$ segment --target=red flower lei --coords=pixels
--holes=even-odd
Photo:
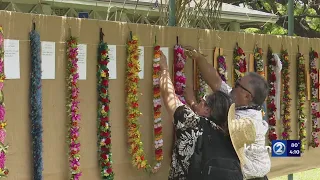
[[[290,76],[289,72],[290,68],[290,63],[288,54],[287,50],[282,50],[281,53],[281,57],[280,57],[282,65],[282,72],[281,77],[284,91],[282,97],[282,108],[283,106],[282,120],[283,126],[282,139],[287,140],[291,139],[290,138],[291,127],[290,122],[291,122],[290,115],[290,104],[291,100],[290,93],[290,85],[289,87],[290,80]]]
[[[277,110],[275,101],[276,89],[275,83],[276,81],[276,73],[275,75],[276,62],[274,56],[273,56],[271,47],[269,45],[268,50],[267,56],[268,60],[268,75],[269,91],[269,95],[267,101],[268,122],[269,124],[269,133],[268,135],[270,143],[271,143],[272,140],[276,140],[277,138],[276,129],[276,110]]]
[[[107,44],[101,41],[99,45],[98,64],[98,71],[97,76],[98,84],[97,82],[98,89],[97,87],[98,93],[98,121],[99,125],[98,134],[98,142],[99,146],[98,149],[100,157],[99,159],[100,165],[100,171],[102,179],[107,179],[111,180],[114,179],[114,173],[112,169],[112,165],[111,140],[111,128],[109,120],[109,115],[110,111],[109,104],[110,104],[109,93],[108,86],[109,88],[109,70],[107,66],[109,62],[108,52],[108,48]]]
[[[154,123],[154,134],[155,138],[154,142],[155,148],[155,158],[156,162],[152,170],[153,173],[157,172],[160,169],[162,160],[163,160],[163,148],[162,129],[161,108],[160,85],[160,57],[161,55],[160,50],[160,46],[156,45],[154,48],[153,70],[153,95],[154,119],[153,117]]]
[[[319,87],[318,70],[316,65],[318,62],[317,63],[318,58],[318,54],[316,51],[312,50],[311,51],[309,54],[310,60],[310,68],[311,88],[311,106],[312,124],[311,139],[310,146],[312,146],[314,148],[319,146],[319,141],[318,137],[320,130],[318,123],[318,119],[320,118],[320,113],[318,110],[318,105],[319,101],[318,99]]]
[[[238,43],[236,43],[236,46],[234,50],[234,71],[235,69],[234,78],[234,82],[235,82],[240,78],[244,76],[247,71],[247,67],[246,58],[244,51],[238,45]]]

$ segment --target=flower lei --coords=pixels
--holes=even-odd
[[[306,100],[306,85],[305,62],[304,56],[300,53],[298,53],[297,60],[298,69],[297,70],[297,91],[298,97],[297,101],[298,113],[299,133],[299,138],[301,141],[301,152],[304,152],[306,143],[307,142],[306,137],[306,128],[305,124],[307,119],[306,118],[305,112]]]
[[[68,60],[67,71],[67,88],[68,92],[67,96],[68,100],[67,101],[67,105],[68,109],[67,110],[70,120],[70,125],[68,133],[69,145],[69,164],[70,168],[71,180],[79,180],[82,174],[80,170],[80,153],[79,130],[80,128],[78,124],[80,120],[79,107],[78,108],[79,102],[78,97],[79,93],[78,82],[79,77],[78,68],[78,57],[77,59],[78,51],[78,43],[76,38],[71,36],[67,42],[67,56]]]
[[[217,58],[218,62],[218,72],[222,80],[225,82],[228,80],[227,68],[225,56],[221,55],[220,54]]]
[[[184,71],[184,67],[186,62],[186,57],[184,53],[184,49],[179,45],[178,44],[174,46],[174,80],[175,92],[182,103],[185,104],[186,102],[184,96],[183,98],[183,93],[184,89],[186,86],[186,79]]]
[[[264,63],[262,58],[263,54],[263,51],[261,47],[260,49],[257,45],[254,50],[254,71],[261,75],[262,76],[264,76]]]
[[[244,51],[238,45],[238,43],[237,43],[233,53],[234,57],[234,72],[235,70],[234,78],[234,82],[235,82],[240,78],[244,76],[245,72],[247,72],[246,56],[245,55]]]
[[[258,73],[259,74],[264,77],[265,76],[264,67],[264,62],[262,58],[263,54],[263,52],[262,48],[260,48],[256,45],[255,49],[254,50],[254,71]],[[265,108],[265,102],[263,105],[262,112],[263,118],[266,119],[265,114],[266,109]]]
[[[5,76],[4,71],[4,53],[3,46],[4,48],[3,42],[4,44],[3,30],[1,25],[0,28],[0,178],[5,177],[7,176],[9,172],[7,168],[5,167],[6,157],[8,146],[4,145],[4,143],[6,136],[6,129],[5,129],[7,124],[5,118],[5,113],[6,113],[4,101],[4,95],[2,90],[4,85]]]
[[[129,152],[132,157],[132,162],[133,166],[139,169],[143,169],[148,170],[150,169],[150,165],[148,165],[143,148],[143,144],[141,140],[141,134],[139,130],[140,126],[138,121],[141,114],[139,109],[138,96],[138,91],[139,85],[138,87],[139,78],[138,74],[140,71],[139,57],[140,53],[138,49],[138,38],[135,36],[131,36],[131,39],[127,43],[127,50],[128,56],[127,60],[126,79],[126,83],[125,81],[126,86],[125,90],[127,94],[126,101],[128,128],[128,134]]]
[[[198,69],[197,72],[197,79],[198,83],[197,84],[198,88],[197,93],[198,102],[200,102],[201,99],[206,95],[207,85],[202,76],[200,72],[199,71]]]
[[[277,110],[275,101],[276,91],[276,83],[275,85],[276,80],[276,76],[275,72],[276,66],[276,61],[273,56],[271,47],[269,45],[268,50],[267,56],[268,60],[268,75],[269,91],[269,95],[267,101],[267,108],[268,118],[269,128],[269,132],[268,137],[271,144],[272,140],[276,140],[277,139],[276,128],[276,110]]]
[[[160,86],[160,57],[161,55],[160,50],[160,46],[156,45],[154,48],[153,70],[153,107],[154,119],[153,117],[154,123],[154,132],[155,140],[154,139],[155,146],[155,158],[156,162],[152,170],[153,173],[157,172],[160,169],[162,160],[163,160],[163,141],[162,136],[163,138],[162,131],[162,126],[161,111],[161,107]]]
[[[99,45],[98,53],[98,66],[97,77],[98,83],[97,81],[98,99],[98,139],[98,149],[100,157],[99,159],[101,171],[101,175],[102,179],[113,180],[114,178],[114,173],[112,167],[113,161],[112,163],[111,142],[111,127],[109,119],[110,110],[109,107],[110,102],[109,95],[109,89],[108,91],[109,83],[109,70],[107,66],[109,62],[108,49],[107,43],[101,41]]]
[[[318,58],[318,54],[316,51],[312,50],[311,51],[309,54],[310,60],[310,68],[311,88],[311,106],[312,124],[311,141],[310,145],[314,148],[319,146],[319,142],[318,137],[320,130],[320,129],[318,126],[318,119],[320,118],[320,114],[318,110],[318,95],[319,87],[318,70],[316,65],[317,63]]]
[[[282,72],[281,77],[283,86],[283,90],[282,101],[281,100],[282,105],[281,105],[283,113],[282,116],[283,130],[282,135],[282,139],[287,140],[291,139],[290,138],[291,127],[290,122],[291,122],[290,115],[290,103],[291,99],[290,94],[290,85],[289,87],[290,79],[290,72],[289,74],[290,67],[290,63],[288,54],[287,50],[281,50],[281,57],[280,57],[282,65]]]
[[[42,154],[43,148],[42,141],[42,134],[43,130],[42,123],[42,87],[41,89],[42,82],[41,78],[42,74],[41,67],[41,54],[40,56],[41,48],[40,36],[35,29],[30,32],[31,57],[31,62],[30,85],[30,116],[32,127],[31,125],[31,130],[33,150],[33,161],[34,175],[34,179],[38,180],[42,180],[43,162]]]

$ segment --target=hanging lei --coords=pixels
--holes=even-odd
[[[276,61],[273,56],[271,47],[269,45],[268,50],[267,56],[268,62],[268,77],[269,91],[269,95],[267,101],[267,111],[268,115],[269,131],[268,135],[269,139],[269,144],[271,144],[272,140],[276,140],[277,139],[276,128],[276,110],[277,110],[276,106],[275,97],[277,92],[276,91],[276,83],[275,85],[276,80],[276,76],[275,72],[276,66]]]
[[[33,170],[35,180],[42,180],[43,162],[42,153],[43,149],[42,142],[42,134],[43,130],[42,123],[42,82],[41,78],[42,74],[41,67],[41,58],[40,51],[41,53],[41,48],[40,35],[35,29],[30,32],[31,57],[31,62],[30,85],[30,118],[32,126],[31,125],[31,130],[33,150]]]
[[[182,103],[185,104],[186,102],[184,97],[183,96],[184,89],[186,86],[186,79],[184,71],[184,67],[186,62],[186,57],[184,51],[184,49],[178,44],[174,46],[174,53],[175,57],[174,62],[174,80],[175,92]]]
[[[291,122],[290,115],[290,103],[291,99],[290,94],[290,85],[289,87],[290,80],[290,76],[289,72],[290,68],[290,63],[288,54],[287,50],[281,50],[281,57],[280,57],[282,65],[282,70],[281,77],[283,86],[282,105],[281,105],[283,113],[282,114],[282,120],[283,126],[282,139],[285,140],[289,140],[290,138],[291,127],[290,122]]]
[[[310,60],[310,68],[311,88],[311,106],[312,124],[311,141],[310,145],[314,148],[319,146],[319,142],[318,137],[320,129],[318,126],[318,119],[320,118],[320,114],[318,110],[318,95],[319,87],[318,70],[316,65],[317,63],[318,57],[318,53],[315,51],[311,49],[311,50],[309,54]]]
[[[264,76],[264,63],[262,58],[263,54],[263,52],[262,48],[260,48],[256,45],[255,49],[254,50],[254,71],[261,75],[262,76]]]
[[[5,115],[6,111],[5,109],[4,98],[3,89],[5,77],[4,70],[4,52],[3,48],[4,48],[3,42],[4,44],[3,29],[1,25],[0,28],[0,178],[4,177],[8,177],[7,176],[9,172],[7,168],[5,166],[6,161],[6,157],[8,146],[6,145],[4,145],[4,143],[6,136],[6,129],[5,129],[7,124],[5,119]]]
[[[99,158],[101,171],[101,175],[102,179],[113,180],[114,178],[114,173],[112,167],[113,161],[112,163],[111,142],[111,127],[109,119],[110,110],[109,107],[110,102],[109,95],[109,71],[108,66],[109,60],[107,43],[104,43],[102,39],[99,44],[98,55],[98,67],[97,76],[98,84],[97,83],[98,96],[98,149],[100,157]]]
[[[197,69],[197,79],[198,81],[197,86],[198,84],[197,97],[199,103],[201,99],[206,95],[207,85],[203,78],[201,72],[200,74],[199,69]]]
[[[138,96],[138,91],[139,85],[138,87],[139,78],[138,74],[140,71],[139,57],[140,53],[138,49],[138,37],[130,35],[131,37],[127,44],[127,54],[128,52],[126,75],[126,83],[125,81],[126,86],[125,90],[127,94],[126,101],[128,128],[128,134],[129,152],[132,157],[132,162],[133,166],[139,169],[144,169],[148,171],[152,168],[148,165],[143,148],[143,144],[141,140],[141,134],[139,130],[140,129],[140,125],[138,121],[141,114],[139,109]]]
[[[155,173],[160,169],[162,160],[163,160],[163,141],[162,136],[163,138],[162,131],[162,126],[161,111],[161,107],[160,86],[160,57],[161,55],[160,50],[160,46],[156,45],[154,48],[153,70],[153,107],[154,119],[153,117],[154,123],[154,135],[155,141],[154,139],[155,147],[155,158],[156,162],[153,168],[152,167],[152,172]]]
[[[297,72],[297,92],[298,96],[297,103],[298,112],[299,132],[299,138],[301,141],[301,152],[304,152],[306,143],[306,125],[305,127],[306,119],[305,111],[306,101],[306,85],[305,80],[306,82],[305,65],[305,61],[304,56],[300,53],[298,53],[297,60],[298,67]]]
[[[219,56],[217,57],[218,63],[218,72],[221,78],[224,82],[227,82],[228,79],[227,68],[225,56],[224,56],[219,53]]]
[[[78,51],[78,43],[76,38],[71,36],[67,42],[67,56],[68,60],[67,71],[67,88],[68,92],[67,97],[67,111],[69,115],[70,121],[69,129],[68,133],[69,145],[69,161],[71,180],[79,180],[82,174],[80,170],[80,153],[79,130],[80,128],[78,124],[80,120],[79,107],[78,108],[79,102],[78,98],[79,94],[78,81],[79,77],[78,68],[78,57],[77,59]]]
[[[238,45],[238,43],[236,43],[236,47],[235,47],[233,55],[234,55],[234,72],[235,70],[234,78],[234,82],[237,82],[238,79],[244,76],[245,72],[247,72],[246,56],[245,55],[244,51]]]
[[[254,71],[258,73],[260,75],[264,77],[265,76],[264,67],[264,62],[262,58],[263,54],[263,52],[262,48],[259,48],[256,44],[254,51]],[[265,119],[265,102],[262,109],[262,115]]]

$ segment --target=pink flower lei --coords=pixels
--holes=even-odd
[[[318,98],[319,84],[318,73],[319,73],[317,68],[316,66],[318,58],[318,53],[313,50],[311,50],[310,54],[309,52],[310,62],[310,75],[309,73],[311,80],[311,107],[312,125],[311,138],[310,147],[311,145],[314,149],[315,148],[319,146],[319,140],[318,138],[320,129],[318,124],[318,120],[320,117],[320,113],[318,110],[318,102],[319,102]]]
[[[186,86],[186,79],[184,71],[184,67],[186,62],[186,57],[184,53],[184,49],[179,45],[178,44],[174,46],[174,80],[175,92],[182,103],[185,104],[186,102],[184,96],[183,98],[183,93]]]
[[[68,135],[69,145],[69,156],[70,176],[70,180],[79,180],[81,175],[80,166],[80,153],[79,130],[80,128],[78,124],[81,118],[80,117],[78,104],[80,103],[78,99],[79,93],[78,82],[79,78],[78,67],[78,57],[77,59],[78,51],[78,43],[76,37],[71,37],[67,42],[67,52],[68,64],[67,85],[68,92],[67,96],[68,98],[67,105],[68,109],[67,111],[69,114],[70,122]]]
[[[7,148],[8,150],[8,146],[4,145],[5,140],[6,136],[6,128],[5,130],[7,123],[6,125],[5,114],[6,112],[4,102],[3,103],[4,99],[3,89],[5,77],[4,70],[4,64],[3,53],[4,55],[3,48],[4,39],[3,36],[3,30],[1,26],[0,27],[0,96],[0,142],[1,146],[0,151],[0,178],[5,177],[7,176],[9,172],[7,168],[5,167]]]

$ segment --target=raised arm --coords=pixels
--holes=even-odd
[[[168,69],[167,60],[164,54],[161,51],[160,66],[161,70],[160,85],[161,97],[166,108],[170,116],[173,117],[174,113],[176,110],[182,103],[178,98],[175,93],[175,91],[174,86],[170,77],[169,71]]]
[[[197,113],[198,111],[198,104],[196,100],[196,98],[194,94],[193,88],[188,84],[187,84],[185,89],[184,92],[184,97],[186,101],[186,103],[193,111]]]
[[[222,81],[216,69],[212,65],[207,62],[206,57],[202,54],[200,53],[192,47],[190,46],[185,46],[186,54],[186,55],[195,60],[197,64],[202,76],[204,80],[209,86],[212,90],[212,91],[216,91],[220,90]]]

